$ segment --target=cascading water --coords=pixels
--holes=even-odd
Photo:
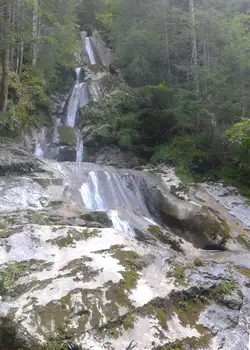
[[[67,116],[66,125],[70,126],[71,127],[75,127],[76,123],[77,114],[80,107],[80,97],[82,88],[84,84],[80,82],[80,78],[81,68],[77,67],[79,68],[76,68],[76,82],[71,95],[70,98],[67,109]]]
[[[91,64],[94,65],[97,63],[95,57],[93,50],[91,41],[90,37],[86,37],[85,40],[85,45],[88,56]]]
[[[78,133],[77,135],[77,139],[76,156],[76,162],[82,162],[83,158],[84,147],[83,146],[83,141],[82,137],[80,133]]]
[[[40,143],[37,141],[35,145],[35,147],[34,152],[35,156],[39,157],[43,157],[43,153],[44,154]]]
[[[38,157],[42,158],[44,156],[44,152],[42,143],[46,140],[46,129],[44,128],[39,132],[35,130],[33,133],[33,137],[35,141],[34,154]]]
[[[90,37],[85,37],[84,43],[90,65],[89,71],[86,72],[91,76],[90,83],[86,83],[82,81],[82,67],[76,68],[76,80],[66,107],[66,120],[60,119],[61,128],[65,123],[68,127],[73,128],[77,139],[75,163],[55,163],[59,169],[66,177],[70,187],[74,189],[73,193],[86,209],[97,211],[107,211],[108,215],[112,221],[115,228],[130,235],[135,235],[132,222],[140,226],[142,221],[148,224],[145,218],[151,217],[145,204],[141,189],[144,180],[130,171],[124,172],[119,172],[113,169],[82,163],[83,159],[84,151],[83,141],[81,133],[76,128],[80,109],[88,104],[90,95],[95,102],[103,95],[101,80],[105,79],[106,71],[102,69],[99,71],[95,68],[91,71],[91,66],[95,65],[100,61],[98,53],[93,44]],[[46,156],[51,153],[50,160],[56,152],[52,146],[52,152],[48,151],[48,147],[43,151],[43,142],[39,142],[38,136],[36,141],[35,154],[40,157]],[[56,126],[52,129],[46,131],[46,137],[50,140],[52,145],[60,145],[60,140],[59,133]],[[62,156],[57,156],[57,160],[65,160]],[[64,145],[59,149],[64,153]]]
[[[151,215],[145,203],[144,193],[145,183],[145,178],[138,172],[131,170],[117,170],[111,167],[106,167],[88,163],[75,164],[66,162],[57,164],[57,168],[64,176],[67,180],[69,187],[72,188],[72,198],[77,198],[82,201],[83,206],[90,211],[106,211],[113,224],[114,228],[131,236],[135,236],[134,227],[143,230],[147,229],[148,225],[152,224]]]
[[[108,213],[108,215],[112,222],[115,229],[119,231],[124,232],[129,235],[133,237],[135,236],[135,232],[133,228],[129,223],[130,222],[121,219],[117,210],[109,210]]]

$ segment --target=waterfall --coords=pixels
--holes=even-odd
[[[83,87],[84,83],[80,83],[80,76],[81,68],[77,67],[79,68],[76,68],[76,82],[72,92],[70,98],[67,109],[67,119],[66,124],[69,126],[74,127],[76,123],[76,119],[78,111],[80,107],[80,101],[81,91]]]
[[[116,210],[110,210],[108,213],[108,215],[112,222],[113,223],[113,227],[117,230],[125,233],[129,235],[134,237],[135,235],[134,229],[133,228],[128,221],[122,220],[119,216],[119,212]]]
[[[33,130],[32,135],[34,139],[35,143],[34,151],[33,151],[36,156],[41,158],[44,156],[44,152],[43,147],[46,142],[46,136],[47,131],[46,128],[44,128],[39,131],[35,130]]]
[[[85,45],[88,56],[91,64],[94,65],[97,63],[95,57],[92,47],[92,45],[91,41],[89,37],[86,37],[85,40]]]
[[[37,140],[36,141],[34,152],[35,156],[39,157],[43,157],[43,150],[42,150],[40,142]]]
[[[83,141],[82,137],[80,133],[78,133],[77,136],[77,140],[76,157],[76,162],[82,162],[83,158],[83,152],[84,150],[83,145]]]
[[[132,172],[124,173],[116,171],[112,168],[108,169],[104,167],[99,167],[91,164],[83,163],[81,167],[77,169],[78,174],[73,173],[73,169],[71,169],[67,176],[78,177],[81,182],[80,186],[80,190],[83,202],[86,208],[92,210],[100,210],[100,211],[118,208],[128,208],[137,212],[146,217],[150,217],[147,207],[144,203],[143,190],[144,181],[143,177],[138,176]],[[91,170],[87,168],[91,166]]]

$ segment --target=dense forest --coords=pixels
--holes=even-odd
[[[2,136],[21,129],[27,125],[37,125],[37,106],[46,110],[49,106],[48,92],[57,88],[64,71],[75,66],[73,53],[78,49],[79,31],[97,29],[114,53],[112,69],[123,77],[126,83],[117,94],[111,94],[98,103],[89,105],[84,113],[90,116],[96,124],[108,123],[109,127],[101,131],[109,134],[121,146],[138,152],[155,163],[166,162],[176,166],[177,173],[187,180],[210,178],[215,179],[222,178],[241,187],[242,192],[249,195],[250,146],[250,5],[248,0],[79,0],[43,0],[2,0],[0,5],[1,15],[1,86],[0,103]]]
[[[37,108],[44,109],[47,114],[51,102],[47,93],[56,88],[63,71],[71,67],[76,67],[73,54],[77,46],[79,31],[77,24],[77,6],[82,2],[57,0],[0,0],[0,27],[1,73],[0,112],[1,112],[0,131],[2,136],[17,134],[27,125],[38,125]]]

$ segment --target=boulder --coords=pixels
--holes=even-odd
[[[212,250],[220,250],[225,248],[226,241],[230,238],[230,231],[226,221],[214,213],[208,208],[192,201],[186,201],[173,195],[166,187],[165,190],[162,183],[158,186],[147,183],[144,187],[143,191],[145,200],[152,214],[161,220],[178,235],[190,242],[197,248]]]
[[[102,165],[105,165],[114,166],[118,168],[134,168],[139,166],[144,163],[144,160],[136,155],[134,152],[127,150],[122,149],[117,146],[113,145],[110,145],[99,149],[95,156],[95,163]]]
[[[58,143],[62,145],[76,146],[77,142],[77,136],[75,131],[72,127],[64,125],[61,125],[57,127],[57,131],[59,136],[59,140]]]
[[[80,219],[81,219],[87,222],[95,222],[100,224],[104,226],[102,227],[112,227],[112,222],[109,218],[106,212],[102,211],[95,211],[97,212],[92,212],[84,213],[80,215]]]

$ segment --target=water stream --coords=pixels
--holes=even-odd
[[[96,58],[93,51],[92,43],[90,37],[86,37],[85,40],[85,44],[87,53],[91,64],[94,65],[97,63]]]
[[[76,67],[76,80],[66,106],[66,115],[65,122],[61,117],[59,124],[68,126],[73,129],[77,139],[75,162],[53,162],[54,166],[59,170],[67,182],[72,194],[72,202],[76,202],[84,208],[91,211],[107,211],[109,217],[113,223],[114,228],[134,237],[135,233],[134,228],[143,228],[148,226],[150,218],[150,214],[146,205],[143,193],[144,179],[134,172],[129,170],[119,171],[114,168],[104,167],[93,164],[83,163],[84,157],[84,141],[80,132],[77,128],[80,109],[88,104],[90,95],[93,101],[98,100],[102,95],[102,91],[99,82],[107,73],[94,67],[90,82],[82,80],[84,75],[84,67]],[[35,135],[36,142],[34,152],[36,156],[47,158],[49,153],[49,159],[58,159],[53,157],[53,152],[48,151],[52,144],[60,144],[60,139],[56,126],[50,130],[45,129]],[[85,50],[90,64],[89,69],[100,61],[97,51],[90,37],[86,37],[84,41],[85,45]]]

